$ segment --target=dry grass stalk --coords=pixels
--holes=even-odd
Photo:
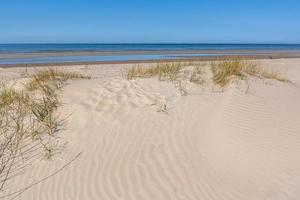
[[[178,77],[178,75],[181,69],[185,66],[181,63],[159,63],[154,66],[144,67],[146,66],[136,66],[128,69],[124,76],[127,80],[129,80],[140,77],[145,78],[154,77],[158,77],[160,81],[161,80],[168,80],[175,81]]]
[[[49,68],[50,69],[38,71],[37,73],[33,75],[31,79],[26,85],[26,87],[29,91],[33,91],[39,88],[44,87],[42,86],[46,83],[49,83],[49,81],[63,82],[68,80],[79,79],[90,79],[90,76],[85,76],[79,73],[75,72],[68,72],[60,70]]]
[[[46,136],[51,137],[57,132],[62,125],[62,120],[56,115],[56,111],[60,105],[58,99],[57,91],[63,84],[66,80],[71,79],[88,78],[79,74],[75,73],[66,72],[49,69],[49,70],[40,71],[33,75],[32,78],[26,87],[27,90],[21,91],[17,91],[4,85],[0,89],[0,191],[3,190],[5,184],[9,177],[10,172],[16,161],[16,158],[21,156],[22,152],[21,150],[25,139],[30,138],[34,143],[37,139],[46,152],[47,158],[51,157],[53,153],[52,149],[47,146],[42,142]],[[36,89],[41,96],[38,97],[35,93]]]
[[[223,88],[227,86],[231,81],[238,77],[242,79],[248,78],[247,77],[247,75],[256,77],[261,78],[277,80],[282,82],[286,82],[289,81],[285,79],[280,76],[278,72],[271,72],[259,67],[258,66],[257,64],[249,61],[245,61],[237,59],[235,60],[224,60],[220,61],[217,63],[212,63],[211,65],[211,69],[213,76],[213,82]]]

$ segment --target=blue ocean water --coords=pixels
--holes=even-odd
[[[92,62],[102,62],[125,61],[132,61],[155,60],[176,59],[180,58],[199,57],[208,57],[232,55],[240,55],[238,54],[133,54],[131,55],[106,55],[84,56],[57,56],[41,57],[27,58],[1,59],[0,57],[0,65],[7,64],[11,65],[20,64],[38,64],[59,63],[65,63]]]
[[[0,65],[11,64],[33,64],[54,63],[77,62],[121,61],[138,60],[156,60],[189,57],[198,56],[196,57],[207,56],[241,55],[252,55],[250,54],[234,53],[230,52],[212,53],[206,53],[205,50],[235,50],[276,51],[300,51],[300,44],[0,44]],[[12,54],[27,53],[31,54],[32,53],[57,52],[127,52],[129,51],[140,51],[139,53],[121,54],[123,53],[109,55],[109,53],[105,55],[80,55],[72,56],[68,55],[50,56],[44,56],[46,55],[20,58],[9,58],[1,55],[6,54]],[[188,51],[191,50],[204,50],[204,53],[193,53],[186,54],[178,51]],[[172,51],[172,53],[162,53],[158,51]]]
[[[90,51],[150,51],[173,50],[300,50],[300,44],[0,44],[0,53],[31,52],[51,52]]]

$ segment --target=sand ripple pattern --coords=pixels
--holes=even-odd
[[[129,81],[118,79],[112,79],[107,81],[95,80],[91,84],[72,83],[65,89],[64,101],[75,111],[70,118],[70,122],[64,134],[69,143],[63,159],[54,161],[57,167],[81,151],[82,155],[74,164],[58,175],[23,194],[19,199],[68,200],[203,200],[229,200],[297,199],[300,195],[300,107],[299,90],[291,85],[274,86],[254,84],[255,94],[246,94],[234,87],[223,93],[208,93],[181,97],[171,84],[163,83],[153,80],[146,82],[142,80]],[[53,170],[53,166],[40,165],[35,168],[36,175],[43,176]],[[171,102],[168,113],[157,112],[155,106],[161,101]],[[279,102],[278,94],[284,95]],[[97,85],[91,89],[90,85]]]
[[[111,80],[111,81],[100,84],[93,88],[88,97],[83,103],[93,112],[96,112],[105,117],[109,116],[113,117],[117,117],[121,114],[126,112],[131,111],[137,108],[145,108],[157,105],[159,102],[164,100],[165,98],[162,94],[156,93],[147,92],[141,85],[134,81],[117,81]]]

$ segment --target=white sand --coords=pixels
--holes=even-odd
[[[212,91],[210,83],[202,86],[194,84],[187,84],[188,95],[182,96],[171,82],[161,82],[154,78],[150,79],[124,80],[120,75],[120,70],[126,65],[101,65],[89,66],[87,70],[82,66],[66,66],[65,69],[79,70],[97,77],[89,80],[70,81],[61,94],[64,105],[60,112],[65,116],[71,113],[65,130],[59,133],[59,143],[66,143],[60,153],[50,161],[38,159],[29,159],[28,164],[14,177],[10,179],[5,189],[0,195],[4,196],[33,184],[51,175],[52,176],[28,188],[15,199],[30,200],[152,200],[167,200],[171,199],[194,200],[259,200],[266,199],[275,200],[300,199],[300,59],[281,59],[260,61],[262,66],[278,70],[293,83],[283,83],[276,81],[249,80],[250,90],[245,95],[245,86],[235,84],[222,93]],[[1,69],[1,77],[13,77],[23,69]],[[163,104],[167,104],[167,112],[157,112]],[[13,199],[14,195],[3,198]]]

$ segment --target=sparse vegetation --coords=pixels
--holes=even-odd
[[[140,65],[130,68],[126,71],[122,71],[122,76],[128,80],[131,80],[137,78],[144,78],[157,77],[160,81],[165,80],[171,81],[183,96],[188,94],[185,83],[190,82],[190,83],[201,84],[208,83],[209,71],[205,71],[209,68],[205,68],[206,63],[183,63],[175,62],[173,63],[159,63],[155,65],[147,66],[140,66]],[[215,62],[212,62],[210,66],[212,74],[212,79],[213,83],[223,89],[227,86],[232,82],[238,79],[246,81],[247,87],[247,92],[249,89],[249,77],[255,77],[261,79],[271,79],[276,80],[282,82],[289,82],[288,80],[282,77],[278,72],[270,70],[266,70],[253,61],[242,60],[242,58],[239,57],[235,58],[225,59],[223,58]]]
[[[172,82],[179,91],[182,96],[188,95],[188,91],[185,83],[189,82],[198,84],[202,84],[205,82],[205,78],[203,76],[204,72],[203,71],[203,67],[198,63],[191,63],[193,62],[187,63],[175,62],[173,63],[157,63],[156,65],[146,66],[142,66],[138,65],[130,68],[125,71],[121,71],[122,77],[128,80],[131,80],[137,78],[146,78],[157,77],[161,81],[167,80]],[[183,69],[188,67],[192,67],[184,71]]]
[[[162,103],[161,101],[160,106],[157,111],[160,112],[167,113],[167,111],[168,107],[167,102]]]
[[[0,191],[3,190],[5,183],[8,179],[12,168],[17,161],[17,157],[22,157],[22,148],[26,139],[30,139],[34,144],[36,140],[45,151],[45,155],[49,160],[53,155],[54,150],[50,146],[44,145],[43,140],[48,137],[52,137],[60,128],[63,124],[63,119],[62,121],[56,112],[60,104],[59,103],[57,91],[63,84],[66,80],[71,79],[90,78],[74,72],[67,72],[50,69],[47,70],[39,71],[31,77],[24,90],[18,91],[12,88],[9,88],[4,85],[0,88]]]
[[[203,68],[200,66],[196,66],[192,72],[190,79],[190,82],[199,84],[203,84],[205,81],[203,77]]]
[[[187,92],[186,86],[182,80],[177,80],[175,84],[176,88],[178,88],[179,92],[182,96],[184,96],[188,95],[188,90]]]
[[[181,63],[159,63],[154,66],[136,66],[128,69],[126,73],[123,76],[128,80],[130,80],[136,78],[143,77],[141,78],[158,77],[160,81],[161,80],[168,80],[175,81],[178,77],[178,75],[181,69],[185,66]]]
[[[244,79],[246,79],[248,75],[249,76],[254,76],[259,78],[272,79],[284,82],[288,81],[280,76],[279,73],[275,72],[271,72],[259,67],[256,63],[248,61],[238,60],[240,59],[236,59],[234,60],[225,60],[214,63],[211,64],[211,69],[213,76],[213,80],[215,84],[220,86],[222,88],[226,87],[231,81],[237,78]]]
[[[273,71],[263,70],[261,73],[261,77],[265,78],[266,79],[271,79],[276,80],[282,82],[291,82],[287,79],[282,77],[279,72]]]
[[[90,79],[90,76],[85,76],[79,73],[75,72],[68,72],[60,70],[49,68],[50,69],[38,71],[37,73],[33,75],[30,81],[26,84],[26,88],[30,91],[33,91],[39,88],[43,88],[46,82],[48,85],[51,81],[56,83],[56,85],[59,85],[67,80],[78,79]]]

